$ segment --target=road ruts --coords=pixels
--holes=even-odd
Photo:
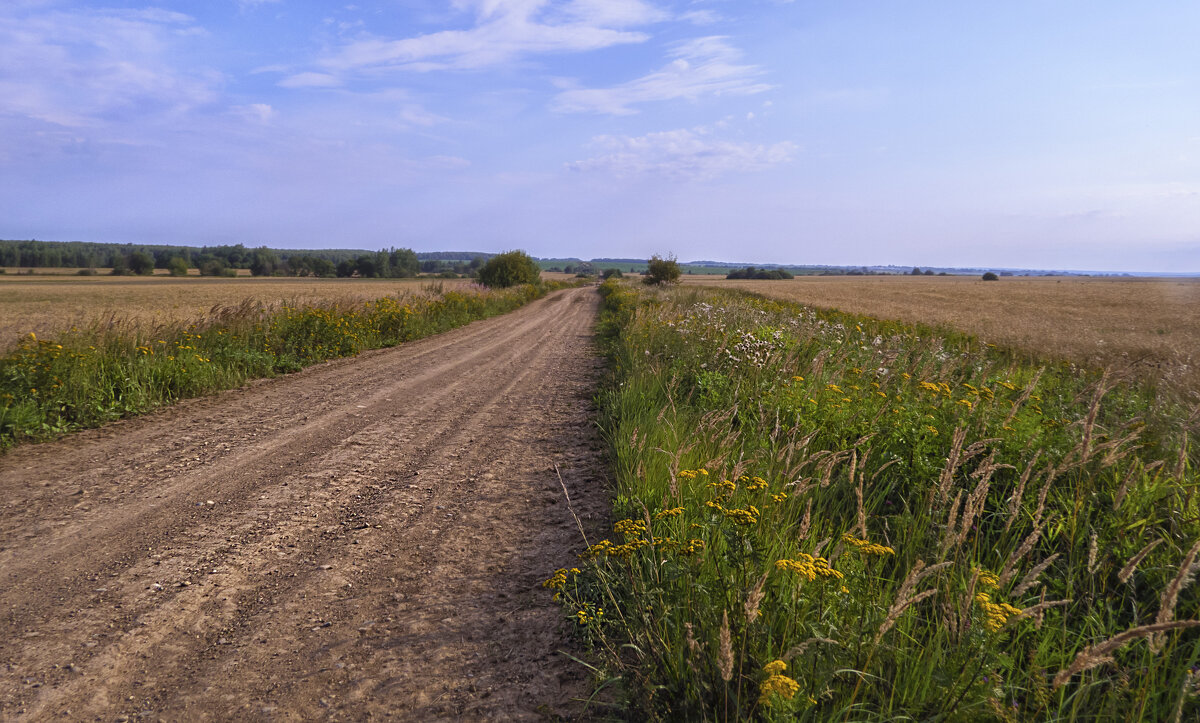
[[[588,534],[602,526],[608,504],[602,456],[590,405],[600,367],[590,337],[598,300],[593,288],[555,293],[518,311],[396,348],[362,354],[41,445],[22,447],[0,458],[0,720],[373,720],[541,719],[547,715],[577,716],[588,685],[579,667],[556,652],[570,645],[561,614],[539,583],[580,549],[580,531],[565,502],[564,484]]]

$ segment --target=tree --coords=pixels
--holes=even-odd
[[[996,281],[1000,278],[994,273],[989,271],[984,273],[981,277],[983,281]]]
[[[187,276],[189,268],[185,259],[180,256],[175,256],[168,261],[167,267],[171,276],[176,277]]]
[[[130,256],[128,260],[128,267],[131,272],[138,275],[149,275],[154,273],[154,257],[149,253],[142,251],[135,251]]]
[[[402,278],[416,276],[421,270],[421,265],[417,258],[415,252],[410,249],[404,248],[400,249],[392,249],[389,254],[390,270],[392,277]]]
[[[602,278],[606,280],[612,278],[622,278],[623,274],[619,268],[612,267],[604,270],[602,274]]]
[[[253,276],[267,276],[272,274],[279,265],[279,259],[273,251],[265,246],[255,250],[253,257],[250,263],[250,271]]]
[[[648,266],[644,283],[651,285],[658,285],[670,283],[678,283],[681,272],[677,261],[674,256],[661,257],[655,254],[648,262]]]
[[[480,284],[494,288],[503,288],[523,284],[536,284],[540,282],[540,267],[524,251],[515,250],[500,254],[491,258],[480,268],[478,276]]]
[[[213,276],[230,277],[234,276],[236,272],[227,265],[225,261],[219,258],[210,258],[200,264],[199,268],[201,276]]]

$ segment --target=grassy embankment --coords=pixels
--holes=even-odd
[[[508,312],[563,285],[553,284],[499,290],[457,289],[421,295],[387,296],[360,303],[333,301],[304,306],[272,305],[251,302],[216,308],[203,320],[147,328],[102,325],[65,332],[50,340],[30,334],[0,359],[0,449],[21,441],[41,439],[135,414],[181,399],[237,386],[249,379],[294,371],[314,363],[425,337],[480,319]]]
[[[1200,598],[1190,580],[1200,549],[1195,436],[1197,413],[1153,392],[1065,365],[1039,366],[966,337],[724,291],[685,288],[643,292],[609,282],[601,324],[614,376],[602,397],[603,424],[616,464],[615,530],[608,540],[592,540],[579,565],[547,580],[592,646],[599,679],[620,683],[633,716],[655,719],[950,720],[1180,720],[1197,716],[1200,649]]]

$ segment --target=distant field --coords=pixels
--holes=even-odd
[[[1129,369],[1142,376],[1165,379],[1173,385],[1200,391],[1200,279],[1005,278],[995,282],[984,282],[974,277],[804,277],[789,281],[730,281],[717,277],[684,277],[685,282],[733,287],[812,305],[882,318],[952,327],[978,336],[985,341],[1008,346],[1040,356]]]
[[[469,284],[470,280],[413,279],[214,278],[210,277],[171,278],[164,276],[143,277],[81,276],[35,276],[0,274],[0,349],[11,347],[19,338],[33,332],[43,337],[74,326],[113,322],[123,325],[152,326],[202,318],[215,306],[234,306],[248,299],[270,305],[285,302],[311,303],[338,299],[363,300],[401,293],[418,293],[432,282],[447,287]]]

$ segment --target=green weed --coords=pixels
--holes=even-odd
[[[588,541],[577,572],[564,570],[551,587],[592,645],[601,676],[621,675],[630,715],[654,719],[951,720],[1180,720],[1196,716],[1200,636],[1182,622],[1200,617],[1200,598],[1189,584],[1200,546],[1195,444],[1196,411],[1100,372],[1033,364],[968,338],[724,291],[637,289],[607,281],[600,329],[613,377],[601,395],[602,425],[615,463],[615,528],[609,539]]]
[[[192,324],[148,330],[109,324],[68,332],[55,339],[40,339],[31,334],[0,360],[0,449],[24,440],[44,439],[75,429],[94,426],[182,399],[236,386],[249,379],[290,372],[324,360],[353,355],[368,349],[393,346],[514,309],[561,285],[529,285],[502,290],[431,290],[432,294],[381,298],[361,304],[329,303],[320,305],[267,307],[249,302],[233,307],[214,308],[207,319]]]

